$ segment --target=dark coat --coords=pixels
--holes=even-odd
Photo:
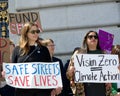
[[[65,95],[65,90],[64,92],[65,88],[64,90],[65,82],[65,77],[66,79],[65,72],[63,67],[63,63],[62,60],[56,57],[52,57],[52,61],[55,62],[59,62],[60,65],[61,75],[63,85],[63,89],[60,95],[59,93],[59,96],[65,96],[64,93]]]

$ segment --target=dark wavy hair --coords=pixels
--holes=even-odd
[[[90,33],[94,32],[98,38],[97,49],[101,50],[99,43],[99,37],[97,32],[92,30],[91,30],[87,32],[84,38],[83,43],[83,48],[87,50],[88,52],[89,50],[87,43],[87,38]]]

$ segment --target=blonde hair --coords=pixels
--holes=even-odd
[[[28,53],[30,49],[29,44],[29,43],[28,39],[27,34],[31,28],[32,26],[36,26],[38,28],[37,24],[36,24],[32,22],[29,22],[25,23],[21,31],[21,35],[19,43],[20,48],[22,51],[21,55],[24,55]],[[38,39],[36,42],[38,45],[41,45]]]

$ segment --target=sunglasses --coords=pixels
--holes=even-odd
[[[94,35],[88,35],[87,38],[92,39],[94,36],[94,39],[98,39],[98,36]]]
[[[38,35],[40,32],[40,30],[31,30],[30,33],[33,34],[37,33]]]

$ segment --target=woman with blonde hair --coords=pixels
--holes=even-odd
[[[21,31],[20,42],[19,40],[19,45],[15,47],[15,48],[12,55],[12,63],[16,63],[31,62],[51,62],[51,59],[48,49],[39,42],[39,35],[40,31],[38,27],[35,23],[30,22],[26,22],[28,23],[25,23]],[[34,89],[36,88],[30,89],[32,88],[28,89],[16,88],[15,95],[16,96],[54,96],[52,95],[51,94],[51,93],[53,89]],[[57,88],[53,91],[55,91],[55,95],[60,93],[60,92]]]

